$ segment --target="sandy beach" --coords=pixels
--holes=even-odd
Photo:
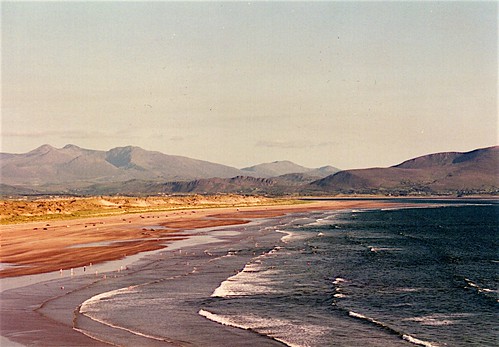
[[[279,244],[282,234],[264,226],[267,220],[288,214],[319,210],[369,209],[401,206],[400,202],[369,200],[319,201],[286,206],[263,206],[232,208],[218,208],[146,213],[81,219],[6,225],[2,227],[1,235],[2,283],[9,283],[8,289],[2,285],[1,326],[2,346],[15,342],[29,346],[97,346],[101,345],[152,346],[222,345],[233,346],[274,346],[283,344],[253,332],[224,326],[210,321],[198,314],[199,306],[192,304],[210,296],[220,283],[242,269],[248,260],[260,252],[267,252]],[[158,280],[171,289],[171,312],[175,312],[175,320],[164,324],[161,328],[167,338],[157,339],[101,324],[80,313],[80,306],[94,296],[116,290],[154,283]],[[235,250],[239,251],[238,257],[226,257]],[[27,278],[34,278],[25,285]],[[106,269],[102,264],[111,264]],[[248,228],[256,223],[258,227]]]

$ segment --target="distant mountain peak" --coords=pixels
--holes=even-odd
[[[264,163],[241,169],[243,171],[250,173],[259,177],[273,177],[280,176],[285,174],[294,173],[301,173],[306,172],[311,170],[311,169],[301,166],[292,162],[288,160],[284,160],[282,161],[277,161],[266,163]]]
[[[68,150],[81,150],[82,148],[76,145],[72,144],[67,144],[61,149]]]
[[[126,168],[130,166],[132,160],[131,155],[133,148],[132,146],[127,146],[125,147],[117,147],[110,150],[106,153],[106,161],[116,167],[121,168]]]
[[[48,144],[45,144],[27,153],[31,153],[36,154],[34,153],[40,154],[48,152],[53,150],[57,150],[54,147]]]
[[[62,148],[58,149],[48,145],[41,146],[31,152],[18,154],[1,153],[2,183],[10,185],[34,185],[38,186],[54,184],[58,186],[77,187],[94,183],[111,182],[123,182],[131,179],[152,180],[187,180],[199,178],[224,177],[233,177],[245,173],[235,168],[210,162],[183,157],[164,154],[156,151],[150,151],[134,146],[117,147],[107,151],[84,149],[72,144],[68,144]]]
[[[109,150],[108,152],[129,152],[138,147],[134,147],[134,146],[129,145],[127,146],[115,147]]]

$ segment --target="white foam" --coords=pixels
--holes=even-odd
[[[138,286],[132,286],[98,294],[90,298],[81,304],[79,309],[79,313],[83,315],[92,320],[107,326],[129,332],[135,335],[143,337],[160,341],[173,342],[165,338],[160,337],[151,335],[113,324],[103,319],[96,317],[95,313],[100,310],[99,305],[99,301],[105,299],[109,299],[118,295],[126,294],[135,293]],[[87,332],[77,328],[74,328],[74,330],[79,331],[92,338],[97,339],[97,338]]]
[[[474,314],[464,313],[454,313],[450,314],[436,314],[407,318],[403,320],[407,321],[411,321],[418,322],[423,325],[434,326],[441,326],[450,325],[454,324],[459,321],[460,318],[472,316]]]
[[[351,311],[349,311],[349,316],[356,318],[363,319],[379,324],[383,324],[379,322],[378,322],[373,319],[358,313]]]
[[[433,343],[421,340],[406,334],[405,334],[401,337],[405,340],[414,344],[423,346],[428,347],[437,347],[439,346]]]
[[[297,236],[297,233],[293,233],[288,231],[278,230],[275,231],[281,233],[287,234],[281,238],[281,241],[285,243],[289,243],[289,241]]]
[[[330,225],[331,222],[327,220],[320,218],[313,222],[306,225],[308,227],[312,227],[316,226],[320,227],[321,226]]]
[[[214,297],[249,296],[258,294],[274,292],[274,289],[270,285],[273,277],[278,271],[274,269],[267,269],[257,262],[255,262],[246,264],[243,270],[223,281],[218,288],[217,287],[211,296]]]
[[[374,319],[358,313],[352,311],[348,311],[349,315],[352,317],[368,321],[380,326],[388,329],[394,332],[398,333],[396,330],[388,326],[381,322]],[[415,344],[427,347],[438,347],[438,345],[431,342],[424,341],[407,334],[401,334],[402,339],[403,339],[414,344]]]
[[[496,293],[499,291],[483,287],[478,284],[467,278],[465,278],[465,280],[468,286],[474,288],[480,293]]]
[[[346,283],[347,281],[346,279],[339,277],[337,277],[332,283],[336,285],[343,283]]]
[[[135,293],[135,286],[131,287],[126,287],[111,291],[98,294],[88,299],[81,304],[79,312],[83,314],[93,311],[95,308],[97,303],[101,300],[105,299],[109,299],[118,295]]]
[[[422,290],[422,288],[418,288],[404,287],[400,287],[396,289],[395,292],[408,293],[414,292],[418,292]]]
[[[405,206],[401,206],[399,207],[395,207],[381,208],[380,211],[395,211],[409,209],[418,208],[420,207],[414,206],[409,206],[403,207]]]
[[[402,248],[390,247],[378,247],[370,246],[369,248],[371,252],[391,252],[400,251],[404,250]]]
[[[117,329],[121,330],[126,331],[135,335],[159,341],[171,342],[173,342],[165,338],[155,336],[143,333],[130,329],[110,323],[104,320],[93,317],[91,315],[87,314],[83,314],[83,315],[92,320],[104,325]],[[95,337],[89,334],[84,334],[86,335],[95,339]],[[74,330],[78,331],[82,331],[81,329],[73,328]]]
[[[215,289],[211,296],[216,297],[245,296],[254,295],[264,293],[270,293],[275,292],[271,285],[275,280],[276,274],[281,272],[273,267],[265,267],[262,263],[263,258],[275,256],[283,248],[279,246],[277,246],[268,252],[253,258],[250,262],[245,265],[243,269],[236,274],[231,276],[221,283],[219,287]]]
[[[302,240],[307,239],[315,235],[315,233],[306,232],[300,231],[302,232],[296,232],[284,230],[281,230],[277,229],[276,232],[278,232],[286,234],[286,235],[281,238],[281,241],[286,244],[290,243],[292,241]]]
[[[208,319],[219,323],[228,326],[236,327],[242,329],[255,331],[263,335],[268,336],[291,347],[307,347],[317,345],[315,339],[330,330],[326,327],[320,326],[276,318],[266,318],[253,315],[238,315],[236,316],[215,314],[206,310],[202,309],[197,313]]]
[[[327,226],[331,226],[332,228],[333,224],[331,223],[335,223],[335,219],[336,221],[339,213],[335,213],[331,214],[325,214],[320,218],[315,219],[313,222],[304,225],[307,227]]]
[[[236,327],[239,328],[244,329],[248,329],[248,328],[242,325],[240,325],[234,322],[230,319],[224,317],[229,317],[215,314],[203,309],[200,309],[198,313],[200,315],[208,319],[219,323],[223,325]]]
[[[420,323],[421,325],[432,326],[445,326],[455,324],[455,320],[447,319],[447,317],[438,315],[427,315],[429,316],[424,316],[409,318],[403,319],[406,321],[411,321]]]

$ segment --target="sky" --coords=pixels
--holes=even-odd
[[[466,151],[498,144],[498,4],[494,2],[445,2],[423,1],[389,2],[164,2],[75,2],[63,1],[41,2],[1,1],[1,152],[24,153],[46,143],[59,148],[70,143],[84,148],[104,150],[127,145],[224,164],[240,168],[266,162],[289,160],[307,167],[330,165],[343,169],[394,165],[412,157],[443,151]]]

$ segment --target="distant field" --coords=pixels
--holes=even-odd
[[[124,214],[174,210],[225,207],[235,207],[292,204],[299,204],[298,200],[282,199],[274,199],[256,196],[222,195],[207,196],[193,195],[194,196],[171,197],[149,197],[145,198],[131,197],[117,197],[63,198],[24,200],[0,200],[0,224],[8,224],[23,223],[36,221],[70,219]]]

